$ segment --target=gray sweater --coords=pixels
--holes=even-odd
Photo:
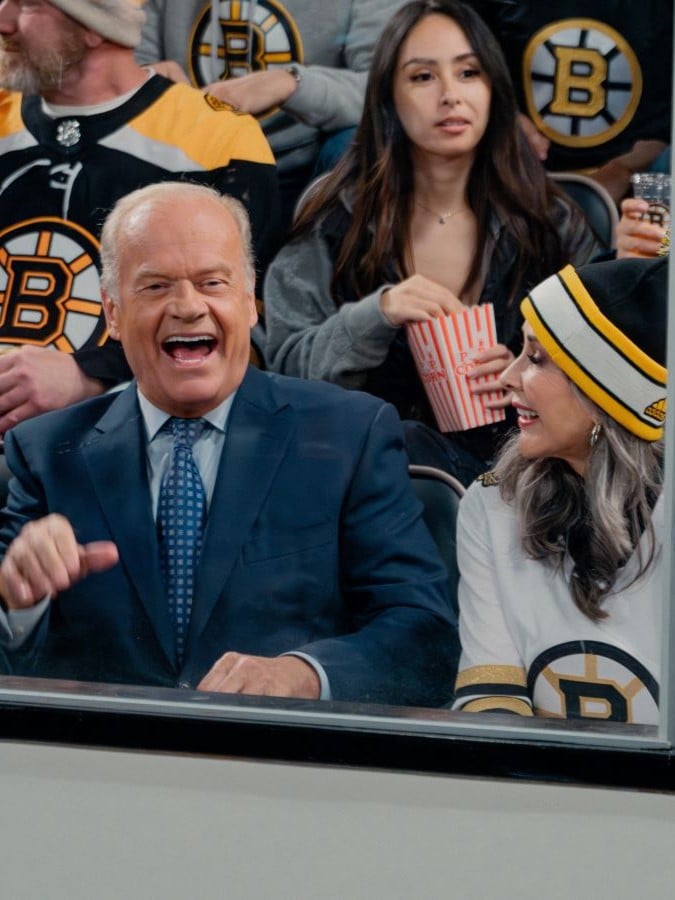
[[[232,23],[221,18],[216,28],[221,53],[226,35],[229,49],[226,58],[212,58],[212,5],[204,0],[149,0],[144,7],[147,17],[137,58],[143,64],[169,58],[178,62],[197,85],[204,85],[222,77],[296,63],[301,78],[297,90],[281,109],[261,117],[261,124],[275,155],[280,174],[312,162],[318,150],[320,131],[334,131],[356,125],[360,118],[367,75],[375,42],[388,19],[404,3],[400,0],[286,0],[284,7],[275,0],[251,0],[242,6],[247,18]]]
[[[323,224],[319,224],[308,234],[284,246],[269,267],[264,286],[266,329],[266,361],[271,370],[287,375],[330,381],[348,388],[370,390],[371,373],[388,359],[402,330],[389,324],[380,307],[381,295],[388,285],[384,283],[374,292],[354,302],[336,304],[330,288],[334,264],[331,249],[340,243],[339,229],[330,228],[330,239]],[[493,302],[499,340],[509,345],[519,342],[522,321],[517,304],[509,304],[507,295],[514,258],[512,245],[498,219],[493,216],[487,277],[479,302]],[[589,261],[600,249],[584,219],[573,226],[570,208],[563,200],[556,204],[557,225],[570,261],[575,266]],[[522,296],[532,284],[522,286]]]

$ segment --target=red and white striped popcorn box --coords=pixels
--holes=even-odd
[[[484,399],[498,399],[503,396],[503,391],[495,381],[495,391],[477,395],[471,391],[467,377],[474,365],[473,354],[495,346],[497,342],[493,304],[484,304],[466,308],[460,312],[429,321],[409,323],[407,327],[408,342],[440,431],[447,432],[464,430],[504,420],[506,410],[485,408]],[[494,380],[494,376],[483,376],[473,383],[482,383]]]

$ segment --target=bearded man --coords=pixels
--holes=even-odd
[[[257,122],[187,86],[175,84],[136,63],[132,49],[139,43],[145,14],[137,0],[1,0],[0,11],[0,161],[0,433],[41,411],[63,407],[101,393],[131,376],[120,344],[109,339],[104,317],[98,275],[100,226],[117,199],[140,187],[160,181],[182,179],[205,184],[242,200],[251,218],[256,257],[261,267],[274,250],[277,238],[277,182],[273,156]]]

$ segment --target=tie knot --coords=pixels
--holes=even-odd
[[[207,423],[202,418],[190,419],[172,417],[169,421],[170,428],[172,432],[175,446],[185,446],[191,448],[203,432]]]

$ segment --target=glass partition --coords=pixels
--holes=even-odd
[[[368,764],[414,766],[414,756],[401,748],[418,748],[418,767],[436,771],[452,770],[452,756],[487,741],[495,747],[509,747],[508,756],[513,762],[511,774],[517,774],[518,753],[527,753],[525,745],[552,748],[566,747],[654,754],[641,759],[667,758],[675,742],[675,678],[672,673],[672,662],[675,657],[675,577],[673,569],[675,449],[675,414],[666,421],[666,528],[664,544],[666,558],[663,612],[663,645],[659,726],[621,726],[600,722],[527,719],[512,715],[458,713],[443,709],[406,708],[244,697],[226,697],[186,690],[151,689],[9,677],[0,677],[0,733],[1,737],[37,740],[78,740],[78,732],[87,743],[125,742],[125,733],[134,734],[127,745],[163,749],[191,749],[211,753],[245,752],[249,734],[259,750],[274,757],[277,742],[280,758],[334,761],[334,752],[327,745],[327,735],[337,748],[348,746],[344,741],[370,741],[374,753],[380,753],[381,764],[373,757],[345,754],[346,761],[368,759]],[[675,373],[675,316],[669,318],[668,370]],[[675,267],[669,272],[670,308],[675,296]],[[675,410],[674,379],[668,385],[668,409]],[[201,737],[197,747],[190,747],[189,730]],[[596,781],[603,781],[601,761],[596,770]],[[116,723],[125,721],[117,739],[114,733]],[[230,730],[222,733],[213,728],[217,723]],[[221,743],[222,734],[227,733],[229,744]],[[556,777],[548,769],[545,777]]]

